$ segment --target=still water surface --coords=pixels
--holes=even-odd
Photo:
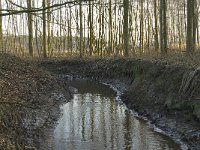
[[[144,121],[138,119],[134,117],[134,115],[127,111],[125,107],[116,101],[116,93],[112,89],[105,85],[100,84],[89,81],[70,81],[72,86],[78,89],[78,93],[74,95],[74,97],[72,101],[62,106],[63,114],[59,121],[57,126],[54,131],[52,142],[54,150],[112,150],[110,149],[120,150],[176,150],[180,149],[179,145],[178,145],[169,138],[153,131],[153,129],[148,128],[148,124]]]

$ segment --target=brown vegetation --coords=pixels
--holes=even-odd
[[[69,100],[70,96],[68,89],[64,89],[64,86],[59,82],[53,76],[48,73],[36,68],[29,64],[16,57],[5,54],[1,54],[0,57],[0,149],[10,149],[21,148],[27,144],[34,145],[34,142],[30,143],[29,138],[33,140],[35,135],[34,134],[38,135],[40,129],[47,125],[53,117],[54,112],[51,112],[57,108],[58,108],[58,104],[65,100]],[[57,98],[61,96],[61,99]]]

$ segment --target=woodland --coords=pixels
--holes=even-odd
[[[46,130],[54,126],[60,115],[60,105],[71,100],[76,89],[68,85],[68,78],[88,79],[97,82],[101,82],[119,90],[121,100],[127,109],[136,111],[141,118],[147,118],[151,124],[165,132],[179,147],[183,143],[190,149],[198,150],[200,146],[200,83],[200,0],[194,0],[0,0],[0,149],[6,150],[15,149],[35,150],[48,145],[39,143],[47,137]]]
[[[42,57],[40,58],[53,57],[62,57],[69,56],[88,57],[92,56],[99,57],[104,57],[108,56],[115,57],[121,56],[130,57],[146,55],[159,54],[165,55],[169,53],[176,53],[189,55],[199,52],[200,39],[199,22],[199,11],[200,2],[197,0],[113,0],[70,0],[66,1],[62,0],[28,0],[24,1],[20,0],[1,0],[0,5],[1,9],[0,14],[0,35],[1,49],[3,52],[12,53],[21,56]]]

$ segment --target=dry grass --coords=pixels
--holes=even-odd
[[[131,51],[128,59],[139,59],[156,62],[160,62],[165,63],[171,65],[182,65],[186,67],[193,68],[200,66],[200,52],[197,48],[197,51],[192,55],[190,55],[188,56],[185,49],[181,49],[175,48],[177,49],[170,49],[168,50],[168,54],[164,55],[162,55],[156,51],[152,49],[145,53],[139,54],[138,50],[136,54],[133,54]],[[61,53],[54,53],[52,57],[49,56],[47,59],[55,60],[74,59],[80,59],[80,57],[79,53],[63,52]],[[91,57],[89,54],[85,54],[85,56],[81,59],[93,59],[91,60],[98,59],[127,59],[123,57],[125,56],[120,55],[116,56],[115,54],[112,54],[105,56],[100,57],[98,54],[93,54]],[[23,59],[29,61],[38,61],[43,60],[43,57],[41,56],[39,57],[35,55],[34,57],[30,57],[27,52],[26,54],[23,55]],[[17,56],[19,56],[18,53]]]

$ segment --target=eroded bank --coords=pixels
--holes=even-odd
[[[112,85],[123,93],[122,98],[123,102],[131,109],[134,109],[139,115],[147,118],[152,123],[164,131],[173,138],[182,140],[184,142],[192,149],[199,149],[200,145],[199,109],[200,100],[199,95],[200,91],[199,80],[199,69],[191,68],[187,68],[183,66],[157,62],[153,62],[141,60],[126,60],[122,59],[112,60],[105,59],[93,60],[86,60],[72,59],[70,60],[50,60],[39,62],[38,66],[43,68],[53,73],[58,74],[70,75],[74,77],[88,78],[104,82]]]

